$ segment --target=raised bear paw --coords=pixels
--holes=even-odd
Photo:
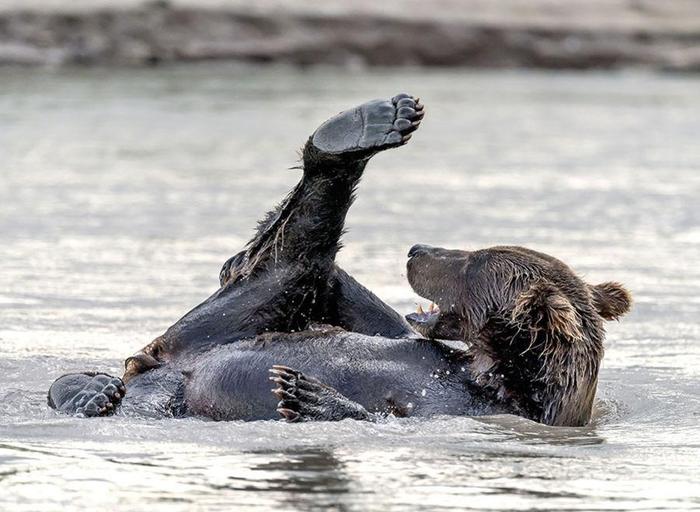
[[[314,147],[322,153],[334,155],[346,155],[354,157],[367,157],[383,150],[406,144],[415,130],[419,127],[424,115],[424,108],[418,99],[402,92],[389,100],[374,100],[338,114],[321,125],[312,136],[311,140]]]

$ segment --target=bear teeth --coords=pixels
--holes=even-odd
[[[433,302],[432,301],[430,305],[428,308],[427,314],[439,314],[440,310],[438,305]],[[416,312],[424,316],[426,313],[421,304],[418,304]]]

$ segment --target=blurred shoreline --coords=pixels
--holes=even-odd
[[[588,69],[638,68],[700,72],[700,2],[693,0],[499,0],[436,0],[432,1],[386,0],[380,3],[368,0],[311,2],[300,0],[259,0],[252,2],[237,0],[138,1],[75,0],[69,3],[52,0],[0,0],[0,65],[55,66],[67,65],[142,66],[162,63],[219,60],[300,65],[381,66],[440,66],[501,68]]]

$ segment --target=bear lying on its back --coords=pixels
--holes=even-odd
[[[119,408],[159,415],[199,415],[219,419],[267,419],[281,416],[289,421],[312,420],[373,419],[380,415],[416,416],[512,413],[551,425],[581,425],[589,421],[603,349],[603,322],[623,315],[630,307],[629,294],[617,283],[588,286],[564,264],[549,256],[519,247],[499,247],[469,253],[414,245],[409,254],[408,279],[417,293],[438,303],[440,310],[407,316],[409,323],[335,264],[346,215],[368,161],[376,153],[406,144],[423,119],[423,106],[413,97],[402,93],[389,100],[375,100],[341,113],[320,126],[305,144],[303,178],[282,203],[262,220],[254,237],[242,251],[228,260],[220,273],[220,288],[126,362],[124,380],[98,373],[68,374],[56,380],[49,391],[49,405],[62,412],[90,416],[108,415]],[[434,338],[462,341],[453,343],[437,342]],[[277,385],[270,394],[269,378]]]
[[[333,421],[347,418],[373,420],[384,415],[406,416],[515,414],[549,425],[574,426],[585,425],[591,417],[599,367],[603,354],[604,322],[618,317],[630,309],[629,293],[618,283],[584,284],[565,264],[547,255],[519,247],[499,247],[471,252],[416,246],[409,251],[408,278],[416,293],[434,300],[440,307],[428,313],[410,314],[407,318],[426,338],[387,338],[346,331],[337,327],[321,326],[295,333],[271,333],[176,358],[133,376],[128,383],[128,392],[121,404],[122,409],[156,414],[205,416],[219,420],[254,420],[275,418],[279,414],[288,421]],[[465,342],[444,342],[431,339],[436,333]],[[277,385],[270,394],[268,378]]]
[[[440,308],[427,313],[407,315],[408,320],[429,339],[436,333],[454,339],[463,339],[465,344],[447,344],[433,340],[380,338],[334,329],[260,337],[253,342],[230,345],[196,359],[190,367],[191,377],[185,388],[185,404],[194,413],[224,419],[268,419],[275,405],[265,390],[265,371],[271,367],[278,412],[291,421],[307,420],[372,419],[385,413],[400,416],[515,414],[549,425],[580,426],[590,421],[600,363],[603,356],[604,320],[613,320],[629,310],[631,297],[621,285],[610,282],[592,286],[579,279],[567,265],[550,256],[520,247],[498,247],[470,252],[414,245],[409,254],[408,279],[417,293],[436,302]]]

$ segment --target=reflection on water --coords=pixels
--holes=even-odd
[[[0,76],[0,149],[4,160],[0,180],[0,385],[0,502],[5,508],[34,510],[41,505],[70,508],[191,510],[195,508],[377,510],[409,509],[546,510],[699,509],[700,331],[700,213],[699,134],[700,79],[638,75],[396,71],[347,74],[337,70],[260,69],[212,66],[152,70],[4,70]],[[118,373],[124,359],[216,288],[219,266],[245,242],[258,218],[294,185],[296,150],[315,127],[331,113],[372,97],[389,96],[403,89],[422,97],[429,114],[409,146],[377,157],[369,167],[350,217],[340,264],[401,311],[412,310],[417,300],[404,281],[405,250],[416,242],[470,248],[506,243],[527,245],[561,257],[592,282],[616,279],[632,288],[637,303],[631,316],[610,328],[594,421],[586,428],[549,428],[514,417],[390,420],[376,425],[347,421],[336,424],[217,423],[195,419],[158,421],[127,417],[86,421],[56,416],[44,405],[47,386],[60,373],[92,368]]]

